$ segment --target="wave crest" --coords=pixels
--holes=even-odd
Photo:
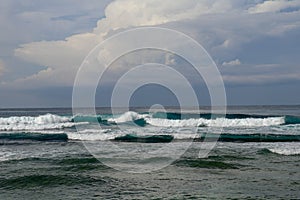
[[[122,123],[134,121],[138,120],[143,119],[149,118],[150,116],[146,114],[139,114],[135,112],[131,111],[128,111],[116,118],[109,118],[107,121],[111,123]]]
[[[36,117],[28,116],[12,117],[4,118],[0,118],[0,130],[3,131],[9,131],[30,130],[42,130],[61,129],[71,127],[72,127],[78,124],[86,124],[89,122],[83,122],[77,123],[71,122],[70,118],[62,116],[50,114],[44,114],[46,115],[41,115]]]
[[[213,119],[205,119],[201,118],[197,119],[172,120],[166,119],[158,119],[152,118],[146,119],[146,122],[151,125],[155,126],[168,127],[197,127],[201,126],[214,127],[255,127],[272,126],[285,124],[285,118],[283,117],[270,117],[268,118],[256,118],[234,119],[221,118]]]
[[[300,155],[300,151],[299,144],[297,145],[288,146],[276,147],[272,148],[268,148],[268,152],[269,151],[276,154],[283,155],[287,156]]]

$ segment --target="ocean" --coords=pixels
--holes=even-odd
[[[232,106],[227,108],[226,116],[210,113],[210,107],[202,107],[200,113],[195,112],[192,108],[181,110],[169,107],[164,110],[151,110],[144,108],[133,108],[128,111],[119,110],[118,114],[112,116],[110,108],[96,108],[97,115],[90,115],[83,109],[82,114],[73,115],[71,108],[6,109],[0,109],[0,199],[164,199],[300,199],[300,106]]]

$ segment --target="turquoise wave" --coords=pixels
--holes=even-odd
[[[292,116],[285,116],[285,123],[286,125],[293,124],[300,124],[300,117]]]

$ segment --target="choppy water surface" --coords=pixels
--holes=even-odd
[[[230,107],[227,116],[211,115],[205,108],[203,113],[195,113],[189,108],[183,114],[175,109],[169,109],[167,113],[159,112],[150,113],[145,109],[137,109],[114,116],[110,114],[109,109],[97,109],[97,117],[85,114],[73,116],[71,109],[0,109],[0,199],[137,199],[205,199],[266,198],[270,199],[279,198],[285,199],[300,198],[300,106],[266,106],[264,107]],[[123,147],[134,148],[143,145],[153,149],[170,144],[165,140],[156,140],[158,136],[171,136],[172,143],[184,146],[188,141],[195,140],[187,152],[169,166],[155,172],[134,174],[116,170],[105,165],[91,155],[84,145],[90,142],[104,145],[113,143]],[[218,143],[206,158],[197,158],[203,138],[220,138]],[[112,149],[108,148],[99,152],[101,156],[108,155],[115,155],[110,157],[120,159],[120,154]],[[168,160],[169,153],[164,157],[152,157],[147,162],[159,163]],[[116,138],[125,138],[123,136],[140,139],[132,141],[115,141]],[[218,135],[219,127],[223,127],[222,135]],[[134,163],[134,158],[125,156],[121,159],[131,159]],[[119,124],[126,128],[118,129]],[[196,134],[189,130],[197,129]],[[75,127],[80,127],[78,132]]]

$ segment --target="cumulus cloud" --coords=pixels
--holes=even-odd
[[[236,66],[241,65],[241,63],[239,59],[237,59],[227,62],[223,62],[222,65],[225,66]]]
[[[231,1],[227,0],[204,0],[200,1],[196,0],[176,0],[178,1],[168,0],[163,1],[157,0],[147,0],[143,1],[135,0],[119,0],[113,2],[109,4],[105,11],[106,18],[98,21],[95,31],[97,33],[105,31],[106,32],[110,30],[110,29],[115,30],[121,28],[125,28],[135,26],[150,26],[162,24],[170,22],[194,18],[200,15],[215,13],[224,13],[232,9],[232,5]]]
[[[118,31],[133,27],[146,26],[163,26],[181,30],[191,35],[206,47],[215,59],[226,60],[230,60],[223,63],[223,66],[229,66],[240,65],[241,63],[238,59],[230,61],[240,50],[240,46],[250,43],[264,37],[280,35],[300,27],[296,23],[300,15],[295,14],[287,15],[267,14],[262,17],[255,14],[258,13],[276,12],[288,8],[297,6],[299,1],[286,1],[282,0],[276,1],[265,1],[261,3],[257,3],[244,0],[180,0],[176,1],[172,0],[147,0],[143,1],[137,0],[118,0],[109,4],[105,10],[105,17],[99,20],[96,27],[90,32],[72,35],[63,40],[55,41],[43,41],[24,44],[15,50],[15,55],[20,58],[47,68],[29,77],[18,80],[18,83],[26,81],[33,83],[38,80],[39,85],[43,84],[60,85],[72,85],[77,70],[84,58],[93,47]],[[167,63],[172,63],[175,61],[170,57],[166,57]],[[115,44],[115,49],[117,49],[120,44]]]
[[[62,84],[67,85],[73,82],[75,74],[77,70],[84,58],[88,53],[97,43],[101,41],[95,34],[91,33],[87,33],[83,34],[78,34],[67,38],[63,41],[46,41],[36,42],[20,45],[22,46],[14,51],[16,56],[33,63],[51,68],[51,70],[46,70],[46,75],[44,70],[22,80],[30,80],[34,81],[36,79],[40,80],[42,78],[46,80],[40,83],[46,83],[51,82],[55,85],[60,85]]]
[[[218,1],[204,0],[206,1],[188,0],[180,0],[175,2],[171,0],[162,1],[158,0],[148,0],[144,1],[134,0],[118,0],[109,4],[105,10],[105,18],[98,21],[97,26],[92,32],[88,33],[78,34],[68,37],[64,40],[58,41],[47,41],[35,42],[22,45],[14,51],[16,56],[33,63],[43,66],[51,67],[51,74],[49,70],[47,70],[48,76],[43,76],[44,79],[50,79],[45,81],[45,83],[52,80],[54,84],[72,84],[76,72],[84,58],[93,47],[102,41],[108,36],[110,32],[130,27],[159,25],[171,22],[192,19],[200,15],[215,13],[223,13],[233,8],[229,0]],[[38,73],[24,79],[25,80],[30,80],[39,79],[41,74],[45,75],[44,70],[42,73]],[[68,78],[61,74],[68,74]]]

